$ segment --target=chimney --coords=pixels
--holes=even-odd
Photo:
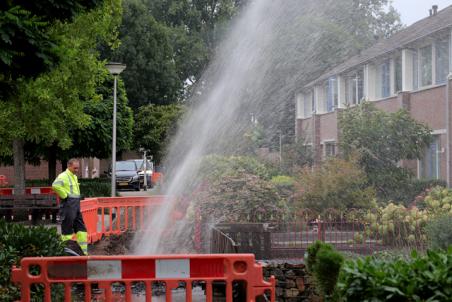
[[[438,5],[433,5],[432,7],[433,15],[437,15],[438,11]]]
[[[433,12],[432,14],[432,9],[429,9],[429,16],[432,16]]]

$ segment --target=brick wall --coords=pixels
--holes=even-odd
[[[42,160],[40,165],[36,166],[31,165],[27,164],[25,168],[25,171],[26,179],[48,179],[48,162],[43,160]],[[0,175],[4,175],[7,177],[8,181],[9,184],[14,185],[14,167],[12,166],[0,166]],[[61,162],[57,161],[57,174],[61,172]]]

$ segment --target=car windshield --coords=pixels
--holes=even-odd
[[[135,160],[135,163],[138,165],[136,166],[141,168],[138,170],[143,170],[143,160]],[[149,170],[153,170],[153,166],[152,161],[151,163],[148,159],[147,162],[146,169]]]
[[[116,163],[116,171],[136,171],[136,166],[134,162],[132,161],[121,161]]]

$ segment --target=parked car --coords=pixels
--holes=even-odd
[[[154,172],[154,166],[152,161],[146,160],[146,168],[147,182],[147,186],[148,188],[152,188],[153,186],[152,180],[152,176]],[[139,174],[141,178],[143,178],[144,172],[144,170],[143,159],[134,159],[134,160],[138,168],[138,174]],[[144,183],[143,181],[143,185],[144,187]]]
[[[129,160],[125,161],[116,161],[116,173],[115,171],[116,178],[116,187],[119,189],[133,189],[139,191],[143,184],[143,177],[140,177],[139,172],[138,166],[134,160]]]

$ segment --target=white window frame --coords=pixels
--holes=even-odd
[[[333,139],[329,139],[327,140],[323,140],[321,143],[321,144],[323,147],[323,157],[324,159],[332,157],[335,157],[337,154],[337,145],[335,140]],[[327,155],[327,145],[333,145],[334,147],[334,155]]]
[[[419,160],[417,160],[417,175],[418,179],[433,179],[431,180],[440,179],[441,177],[441,153],[444,153],[443,148],[441,145],[441,134],[445,134],[447,132],[445,129],[442,129],[438,130],[432,131],[432,135],[434,136],[437,141],[436,160],[436,173],[435,178],[427,178],[423,177],[421,172],[422,162],[425,159]],[[430,148],[430,145],[427,147]]]
[[[392,74],[394,74],[393,59],[391,58],[384,58],[376,63],[375,66],[376,77],[375,94],[375,99],[378,100],[385,99],[393,96],[394,95],[393,88],[394,85],[392,83],[394,78],[396,77]],[[383,66],[384,64],[388,64],[388,78],[389,76],[388,83],[389,87],[388,88],[388,95],[383,95],[383,85],[382,72]]]

